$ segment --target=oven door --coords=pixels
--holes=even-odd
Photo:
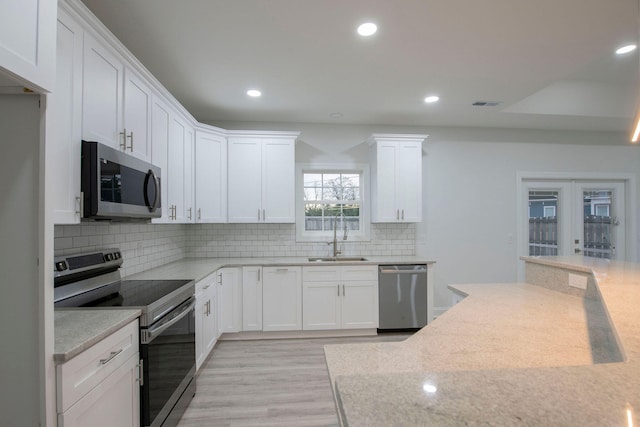
[[[141,355],[144,373],[141,389],[141,426],[176,425],[183,412],[195,393],[195,298],[192,297],[150,326],[141,330]]]

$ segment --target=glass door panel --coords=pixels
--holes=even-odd
[[[558,255],[558,225],[559,191],[530,190],[528,200],[529,220],[529,230],[528,255],[533,256],[553,256]]]
[[[624,188],[622,183],[598,183],[576,182],[576,193],[581,208],[576,219],[576,237],[574,243],[574,253],[592,257],[610,259],[624,259],[625,238],[624,227]]]

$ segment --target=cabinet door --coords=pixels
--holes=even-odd
[[[125,69],[124,92],[124,127],[123,132],[126,132],[126,151],[141,159],[147,161],[151,159],[150,134],[151,136],[151,119],[152,93],[150,88],[130,69]]]
[[[192,127],[188,126],[185,129],[185,138],[184,147],[185,147],[184,156],[184,222],[189,223],[195,222],[194,195],[194,170],[193,166],[194,162],[194,155],[195,133]]]
[[[301,267],[263,267],[263,331],[302,330],[302,294],[301,271]]]
[[[196,359],[196,370],[199,370],[206,357],[205,350],[206,345],[205,342],[206,315],[208,307],[209,301],[206,297],[203,291],[196,291],[195,323],[195,331],[196,339],[195,343]]]
[[[258,266],[242,267],[242,308],[243,326],[242,330],[247,331],[262,331],[262,306],[263,302],[262,291],[262,267]]]
[[[397,204],[400,211],[400,220],[404,222],[422,222],[422,144],[419,142],[405,142],[400,144],[398,148],[397,185]]]
[[[342,284],[341,308],[342,328],[345,329],[370,328],[378,328],[378,286],[376,281],[347,281]]]
[[[169,222],[170,213],[170,205],[168,199],[168,184],[169,180],[168,167],[168,150],[169,146],[171,117],[169,108],[158,98],[154,97],[152,101],[152,118],[151,122],[152,126],[151,134],[152,138],[152,163],[161,168],[161,199],[162,217],[152,220],[153,223],[165,223]]]
[[[165,181],[167,185],[167,203],[169,211],[169,222],[176,222],[180,223],[185,222],[185,205],[184,201],[185,191],[184,166],[185,162],[185,138],[186,124],[176,117],[172,117],[170,125],[170,135],[168,143],[167,173]]]
[[[196,222],[201,223],[224,223],[227,219],[226,205],[227,197],[227,146],[225,137],[198,131],[196,135],[195,160],[195,178],[194,182],[195,188]]]
[[[218,322],[218,336],[222,333],[235,333],[240,331],[242,327],[242,305],[241,286],[239,282],[240,269],[234,268],[222,268],[218,274]]]
[[[129,427],[140,426],[140,403],[139,399],[140,389],[137,379],[139,358],[137,352],[102,382],[66,411],[58,416],[58,427],[81,427],[86,426],[107,427],[118,426]]]
[[[393,142],[379,142],[377,146],[375,173],[376,188],[375,203],[372,204],[374,222],[395,222],[399,220],[399,209],[396,203],[397,179],[396,171],[397,157],[397,144]]]
[[[55,79],[56,45],[56,16],[57,0],[21,0],[19,1],[2,1],[2,13],[0,13],[0,69],[4,69],[24,82],[33,89],[39,88],[46,91],[58,90],[54,85]]]
[[[261,174],[262,167],[261,152],[261,140],[257,138],[241,138],[229,137],[228,142],[228,222],[233,223],[255,223],[263,220],[261,199],[262,195]]]
[[[122,61],[111,53],[92,37],[85,33],[84,38],[83,103],[82,111],[83,129],[82,135],[84,140],[100,142],[119,150],[123,142],[122,127],[122,110],[123,78],[124,66]]]
[[[217,341],[217,332],[218,328],[217,325],[218,321],[217,308],[217,290],[215,280],[211,283],[211,287],[208,290],[209,302],[206,320],[205,323],[204,333],[205,341],[204,339],[206,359],[213,349]]]
[[[303,330],[310,330],[341,329],[340,307],[339,302],[341,290],[340,285],[335,282],[305,282],[303,286]]]
[[[64,11],[60,10],[58,16],[56,89],[49,97],[50,108],[52,108],[55,120],[51,123],[53,129],[53,137],[47,141],[47,179],[54,181],[49,187],[53,192],[52,198],[53,222],[57,224],[72,224],[80,222],[80,180],[82,81],[82,44],[83,32],[80,26],[67,15]]]
[[[262,150],[262,199],[263,221],[273,223],[295,223],[295,157],[294,140],[281,138],[279,139],[263,139]]]

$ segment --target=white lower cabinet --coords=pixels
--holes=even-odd
[[[261,331],[263,328],[263,314],[262,307],[263,303],[262,284],[262,266],[247,266],[242,268],[242,316],[243,320],[242,331]]]
[[[218,321],[217,292],[217,278],[215,273],[196,283],[196,332],[196,369],[199,370],[217,342]]]
[[[302,330],[302,271],[301,267],[263,267],[262,270],[262,326],[264,331],[277,331],[298,330]]]
[[[303,330],[309,330],[378,328],[378,289],[377,266],[367,265],[360,266],[333,266],[303,267]]]
[[[138,366],[140,362],[138,350],[139,338],[138,320],[135,320],[72,359],[56,367],[58,427],[93,426],[103,427],[120,426],[140,426],[140,408],[138,374]]]
[[[242,297],[240,280],[241,268],[235,268],[225,267],[217,271],[218,289],[217,293],[218,303],[218,337],[223,333],[234,333],[239,332],[242,328]]]

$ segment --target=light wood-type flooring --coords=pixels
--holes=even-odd
[[[240,341],[219,341],[210,357],[197,376],[197,392],[178,427],[210,426],[337,426],[338,422],[324,356],[323,348],[325,344],[382,341],[398,341],[407,338],[409,334],[381,334],[377,336],[344,338],[287,339]]]

